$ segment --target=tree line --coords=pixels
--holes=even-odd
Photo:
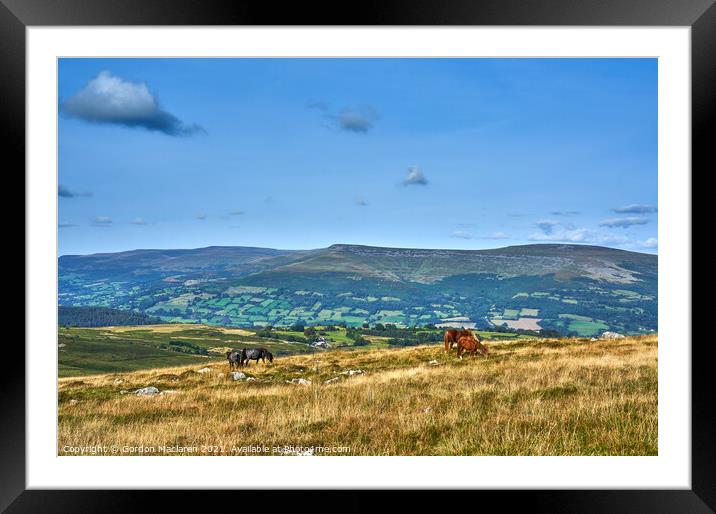
[[[90,327],[113,326],[142,325],[164,323],[161,319],[137,312],[110,308],[106,307],[82,307],[60,306],[58,308],[59,325],[67,327]]]

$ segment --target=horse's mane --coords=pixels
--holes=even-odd
[[[468,329],[461,329],[458,334],[458,338],[461,337],[467,337],[478,340],[479,342],[479,336],[476,335],[472,330]]]

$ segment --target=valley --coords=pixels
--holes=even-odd
[[[134,311],[171,323],[197,323],[218,326],[249,327],[340,324],[351,328],[380,323],[405,327],[443,324],[456,317],[482,330],[503,325],[514,329],[553,330],[563,335],[594,336],[607,329],[627,333],[647,333],[657,329],[657,256],[584,245],[532,245],[475,251],[398,249],[335,244],[325,250],[291,251],[237,247],[214,247],[192,250],[149,250],[82,256],[64,256],[59,259],[59,305],[64,306],[100,306]]]

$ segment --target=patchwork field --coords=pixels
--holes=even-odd
[[[141,250],[100,255],[62,256],[58,262],[58,305],[65,307],[105,307],[141,314],[169,323],[195,323],[253,329],[267,326],[288,327],[295,325],[343,325],[354,328],[385,323],[405,327],[459,323],[463,326],[492,329],[491,319],[516,321],[522,318],[539,318],[544,337],[550,337],[556,332],[563,336],[590,336],[606,330],[635,335],[657,329],[657,256],[584,245],[531,245],[472,251],[384,248],[341,244],[308,251],[292,251],[239,247],[213,247],[188,250]],[[570,323],[559,317],[565,313],[597,319],[599,324]]]
[[[100,445],[117,447],[118,454],[147,455],[246,455],[250,445],[270,448],[262,454],[276,454],[274,448],[295,447],[342,448],[341,455],[657,455],[657,337],[653,335],[611,340],[584,339],[488,341],[492,355],[457,360],[454,352],[446,356],[438,344],[404,348],[338,350],[306,355],[280,356],[271,364],[254,364],[242,370],[250,380],[232,380],[226,362],[204,361],[161,369],[63,378],[59,380],[58,415],[58,455],[91,453],[76,450],[77,446]],[[133,391],[152,385],[161,392],[153,396],[137,396]]]
[[[539,318],[518,318],[509,320],[505,319],[503,320],[493,319],[492,322],[496,325],[504,325],[508,327],[513,329],[528,330],[539,330],[542,328],[538,322],[543,321]]]

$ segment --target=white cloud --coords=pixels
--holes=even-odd
[[[135,219],[131,221],[132,224],[139,225],[146,225],[147,223],[144,219],[140,217],[136,217]]]
[[[485,236],[481,236],[480,239],[488,239],[495,240],[508,239],[509,237],[506,233],[499,231]]]
[[[536,222],[536,226],[546,235],[552,234],[555,227],[559,225],[559,223],[555,221],[551,220],[540,220]]]
[[[645,240],[641,241],[638,242],[639,245],[645,248],[655,249],[658,248],[658,239],[654,237],[650,237]]]
[[[555,229],[553,225],[549,233],[541,232],[532,234],[527,238],[531,241],[554,242],[587,242],[592,234],[587,228],[566,228],[562,227]]]
[[[415,185],[427,185],[428,181],[422,171],[416,166],[411,166],[408,170],[408,172],[402,183],[404,186]]]
[[[205,131],[201,126],[194,124],[186,124],[170,113],[162,109],[157,99],[151,92],[146,83],[134,83],[113,75],[108,71],[102,71],[81,89],[61,104],[61,112],[65,115],[93,123],[112,124],[134,128],[138,127],[172,136],[188,136]]]
[[[541,233],[535,233],[529,236],[527,240],[539,242],[556,242],[577,243],[601,245],[612,245],[629,246],[633,244],[633,240],[622,234],[616,234],[600,232],[581,227],[567,226],[558,225],[554,227],[553,231],[549,234]]]
[[[580,211],[577,211],[570,210],[566,211],[552,211],[550,214],[554,216],[575,216],[580,214]]]
[[[93,193],[89,192],[80,192],[72,190],[61,184],[58,184],[58,196],[64,198],[87,197],[91,197]]]
[[[632,204],[624,206],[611,209],[614,212],[622,214],[644,214],[657,212],[657,208],[656,206],[640,204]]]
[[[346,107],[337,112],[332,112],[331,108],[327,103],[318,101],[307,102],[307,108],[317,110],[323,113],[324,118],[337,128],[345,131],[357,133],[366,133],[373,129],[375,121],[379,118],[377,111],[371,107],[362,107],[360,108]]]
[[[607,219],[600,222],[598,225],[613,228],[617,227],[620,228],[627,228],[631,226],[638,225],[643,225],[648,223],[649,219],[642,217],[635,216],[633,217],[624,217]]]
[[[451,233],[450,237],[454,238],[467,239],[472,239],[472,235],[469,233],[465,231],[461,230],[456,230]]]
[[[334,116],[335,121],[342,130],[360,133],[365,133],[372,129],[377,118],[377,114],[374,109],[368,108],[360,109],[344,108],[338,115]]]
[[[92,226],[105,227],[111,226],[112,222],[113,222],[111,218],[107,216],[95,216],[91,221]]]

